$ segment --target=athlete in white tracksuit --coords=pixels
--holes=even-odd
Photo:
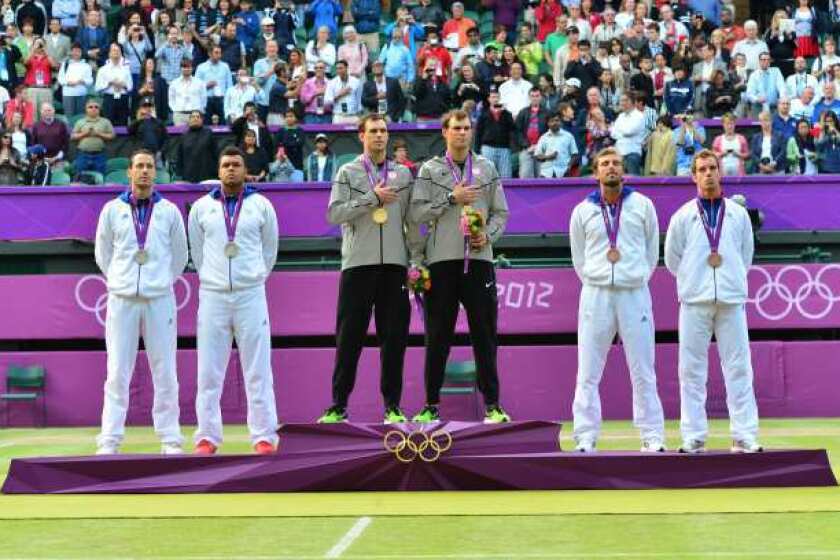
[[[213,453],[222,441],[222,417],[220,403],[226,370],[229,362],[232,340],[236,340],[243,374],[248,405],[247,420],[252,444],[259,453],[273,452],[278,440],[276,432],[278,426],[271,363],[271,338],[265,284],[276,261],[278,245],[278,225],[275,211],[269,200],[244,183],[245,176],[244,159],[239,151],[233,148],[223,150],[220,156],[219,172],[222,185],[197,201],[191,208],[188,227],[192,258],[200,280],[200,288],[197,333],[198,379],[196,410],[198,426],[194,437],[198,453]],[[229,224],[235,221],[237,204],[240,210],[231,241]],[[228,253],[227,247],[232,243],[236,246],[235,254]],[[228,219],[223,204],[227,206]]]
[[[124,427],[129,401],[129,388],[139,346],[139,336],[143,337],[154,386],[153,419],[155,432],[161,440],[163,454],[181,453],[182,437],[179,424],[179,398],[176,368],[177,314],[173,285],[187,263],[187,244],[182,215],[178,208],[154,190],[155,160],[151,153],[140,152],[133,154],[128,172],[131,183],[130,190],[107,203],[100,213],[95,239],[95,259],[107,282],[108,294],[105,331],[107,355],[107,376],[105,384],[101,434],[97,437],[98,454],[117,453],[124,437]],[[134,216],[138,217],[139,241]],[[138,242],[143,242],[142,252]]]
[[[687,202],[672,216],[666,236],[665,265],[676,277],[680,305],[679,332],[679,378],[680,382],[682,451],[695,453],[704,451],[708,428],[705,406],[708,371],[708,351],[712,334],[716,337],[726,389],[734,451],[751,452],[761,450],[757,442],[758,414],[753,388],[753,374],[745,308],[747,296],[747,275],[754,253],[753,231],[748,214],[742,206],[722,197],[718,159],[712,151],[704,150],[696,156],[693,165],[694,180],[698,187],[698,198]],[[712,257],[712,244],[704,224],[704,219],[711,235],[720,230],[716,257]]]
[[[606,149],[594,161],[594,173],[601,186],[573,209],[570,226],[570,243],[574,268],[583,284],[580,300],[578,320],[578,375],[573,407],[575,447],[582,452],[594,451],[602,420],[599,387],[609,350],[617,331],[622,340],[633,387],[633,423],[641,432],[643,451],[664,451],[664,418],[661,403],[657,393],[654,365],[654,323],[648,282],[657,264],[659,249],[658,221],[651,199],[622,185],[623,166],[621,156],[614,149]],[[615,228],[615,211],[619,212],[617,238],[611,244],[601,200],[606,202],[604,209],[611,228]],[[610,250],[618,259],[613,263],[607,257]]]

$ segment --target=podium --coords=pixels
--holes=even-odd
[[[351,491],[516,490],[715,488],[837,486],[825,450],[783,450],[752,454],[735,454],[724,451],[693,455],[675,453],[605,452],[586,454],[559,449],[560,423],[531,421],[489,425],[454,421],[431,424],[285,424],[279,429],[280,447],[276,455],[235,455],[193,456],[128,455],[13,459],[2,492],[9,494],[119,493],[202,493]]]

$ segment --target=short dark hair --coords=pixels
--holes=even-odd
[[[456,109],[449,111],[442,116],[442,129],[448,129],[450,121],[455,120],[464,120],[471,121],[469,114],[465,111],[461,109]]]
[[[578,42],[578,46],[581,47],[587,47],[591,48],[591,42],[587,39],[583,39]]]
[[[366,130],[366,123],[373,121],[386,121],[385,115],[378,113],[370,113],[360,118],[358,125],[358,132],[363,134]]]
[[[130,156],[129,161],[129,168],[133,167],[134,161],[136,156],[141,155],[146,155],[150,156],[154,160],[156,155],[150,150],[144,148],[140,148],[133,151]]]
[[[224,157],[241,157],[244,162],[245,156],[241,149],[233,145],[229,145],[223,148],[219,155],[219,162]]]
[[[349,67],[349,65],[347,61],[343,59],[339,59],[335,64],[336,66],[341,65],[346,66],[344,67]]]

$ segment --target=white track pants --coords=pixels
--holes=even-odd
[[[107,356],[107,377],[105,382],[101,432],[97,439],[97,445],[120,445],[124,436],[124,428],[129,402],[129,388],[134,369],[139,346],[139,339],[142,335],[154,385],[153,418],[155,432],[163,443],[182,443],[182,438],[179,423],[179,397],[176,362],[177,338],[177,313],[174,295],[150,299],[108,295],[105,331]]]
[[[267,304],[264,287],[259,287],[229,292],[200,290],[197,333],[198,372],[196,406],[198,426],[195,436],[195,442],[205,439],[218,446],[222,441],[222,418],[220,401],[232,346],[232,340],[236,340],[244,378],[248,409],[247,419],[252,445],[262,440],[276,445],[278,440],[276,432],[278,427],[271,361],[271,339]]]
[[[640,431],[642,440],[657,438],[664,441],[664,418],[662,406],[657,391],[654,364],[655,351],[654,326],[650,294],[647,286],[635,289],[622,289],[590,286],[584,285],[581,292],[578,319],[578,374],[573,406],[574,426],[574,436],[576,440],[596,441],[600,433],[602,417],[599,387],[608,353],[617,332],[621,337],[633,388],[633,423]]]
[[[730,428],[733,439],[756,440],[758,431],[758,412],[753,387],[753,374],[745,305],[706,304],[682,304],[680,308],[679,327],[679,371],[681,406],[681,433],[684,441],[696,440],[705,441],[708,433],[706,408],[708,369],[708,352],[712,334],[716,336],[727,396],[727,403],[730,416]]]

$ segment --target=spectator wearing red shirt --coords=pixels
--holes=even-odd
[[[28,89],[28,96],[35,110],[34,119],[39,118],[39,109],[42,103],[52,103],[53,95],[51,87],[53,67],[58,65],[46,54],[45,42],[41,37],[33,42],[33,51],[25,62],[26,72],[24,78],[24,84]]]
[[[427,32],[427,43],[420,50],[417,55],[418,69],[428,68],[427,61],[434,59],[434,78],[445,84],[449,84],[452,62],[452,58],[447,48],[440,44],[440,39],[437,31],[430,28]]]
[[[745,38],[746,36],[744,29],[740,26],[735,24],[732,11],[730,8],[724,5],[721,10],[721,24],[719,28],[724,35],[724,44],[727,50],[731,52],[736,42]]]
[[[562,8],[555,0],[541,0],[539,5],[535,8],[534,15],[538,26],[537,33],[537,40],[542,43],[550,33],[554,32],[556,28],[556,18],[563,13]]]
[[[33,103],[28,98],[28,91],[25,90],[24,84],[20,83],[15,86],[15,95],[7,104],[5,108],[5,122],[8,129],[12,124],[12,118],[15,113],[20,113],[23,119],[22,123],[22,127],[27,129],[31,127],[35,120],[34,116],[35,112]]]
[[[470,18],[464,17],[464,5],[460,2],[454,2],[451,7],[452,13],[452,18],[445,22],[442,29],[442,35],[445,46],[454,50],[462,48],[466,46],[468,41],[467,34],[467,30],[477,26],[476,22]]]

